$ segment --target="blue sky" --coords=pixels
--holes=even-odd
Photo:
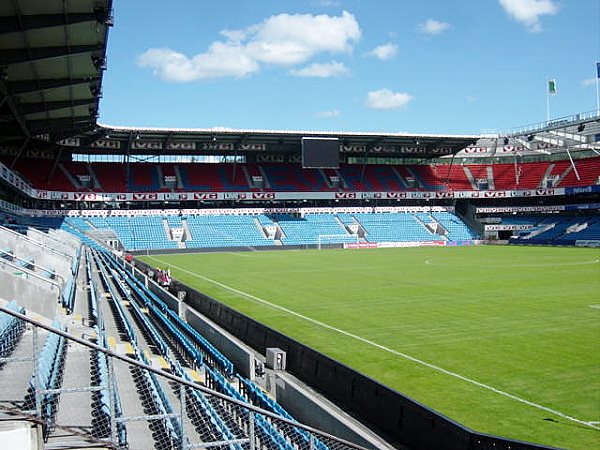
[[[506,129],[546,120],[547,79],[555,77],[559,93],[551,98],[551,116],[555,118],[596,109],[595,63],[600,60],[600,0],[335,0],[169,0],[123,0],[114,2],[115,25],[110,31],[108,45],[108,69],[104,76],[100,120],[103,124],[154,127],[364,131],[467,134]]]

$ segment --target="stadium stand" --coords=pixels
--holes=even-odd
[[[259,230],[253,216],[237,215],[218,215],[214,216],[202,215],[192,215],[187,217],[186,221],[190,231],[190,237],[186,242],[187,248],[218,247],[245,247],[268,246],[274,245],[272,240],[267,239]]]
[[[303,169],[300,165],[291,163],[273,164],[214,164],[204,163],[184,164],[130,163],[129,181],[124,164],[95,162],[88,164],[73,162],[60,163],[54,170],[49,161],[40,160],[35,165],[18,161],[15,168],[20,173],[35,187],[62,191],[132,192],[195,191],[222,192],[233,191],[289,191],[294,192],[339,190],[352,191],[400,191],[417,189],[428,190],[481,190],[478,181],[484,180],[490,190],[533,189],[544,187],[572,187],[594,185],[600,172],[600,156],[576,160],[577,174],[568,161],[545,162],[525,162],[486,164],[380,165],[373,164],[361,165],[342,164],[339,169]],[[262,187],[253,186],[253,176],[263,179]],[[331,186],[331,177],[339,177],[340,186]],[[165,176],[175,180],[169,187],[165,183]],[[543,185],[546,179],[554,180],[549,185]]]

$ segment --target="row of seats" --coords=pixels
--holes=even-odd
[[[97,431],[94,433],[97,437],[106,438],[111,436],[111,402],[114,406],[114,413],[116,417],[122,417],[122,408],[118,391],[118,386],[114,382],[112,388],[113,396],[111,401],[109,388],[110,376],[108,369],[108,363],[106,354],[100,351],[94,351],[92,365],[93,369],[92,376],[92,380],[95,385],[104,388],[94,393],[93,408],[93,425]],[[86,264],[86,270],[87,280],[89,284],[89,307],[90,319],[96,333],[96,343],[103,348],[108,348],[103,318],[100,312],[94,280],[92,276],[91,263],[91,255],[87,251]],[[120,446],[125,446],[127,442],[127,433],[125,423],[121,421],[116,423],[118,441]]]
[[[281,240],[284,245],[296,245],[317,244],[319,240],[319,236],[330,236],[323,243],[333,243],[356,242],[356,236],[351,235],[337,220],[336,216],[329,214],[309,214],[302,217],[298,217],[287,214],[280,213],[269,216],[279,224],[284,234]]]
[[[468,240],[477,237],[456,214],[448,212],[434,212],[433,214],[425,213],[388,213],[384,214],[370,213],[307,214],[301,217],[285,213],[250,215],[193,215],[182,218],[178,216],[167,216],[167,221],[174,217],[181,221],[183,228],[187,225],[189,232],[184,244],[188,248],[255,247],[273,246],[277,244],[273,238],[267,238],[263,229],[277,224],[282,232],[278,237],[283,245],[305,245],[328,244],[353,243],[358,241],[355,230],[349,231],[353,226],[362,228],[365,232],[364,238],[369,242],[401,242],[443,240]],[[164,240],[163,218],[157,217],[144,221],[142,216],[135,216],[128,219],[140,223],[138,232],[147,236],[146,240],[133,242],[119,227],[112,229],[127,250],[137,250],[171,248],[174,242]],[[436,221],[448,231],[442,235],[434,233]],[[97,221],[104,220],[103,226],[110,226],[106,219],[90,218]],[[71,217],[65,221],[77,226]],[[160,234],[160,238],[153,241],[151,237]],[[432,223],[431,227],[424,226]]]
[[[532,189],[543,187],[546,174],[558,180],[557,187],[596,185],[600,171],[600,157],[575,160],[576,174],[568,160],[520,163],[472,164],[382,165],[358,165],[342,164],[338,170],[303,169],[300,164],[287,163],[275,164],[220,164],[197,163],[191,164],[157,163],[136,163],[126,166],[119,163],[90,163],[68,162],[60,163],[69,174],[69,178],[60,170],[52,171],[51,161],[37,160],[32,165],[31,160],[20,158],[14,168],[37,188],[64,191],[131,192],[188,191],[213,191],[217,192],[259,190],[290,191],[328,191],[332,190],[369,191],[399,191],[415,189],[435,190],[449,188],[453,190],[479,190],[478,181],[482,179],[497,190]],[[174,184],[166,185],[158,178],[169,172],[179,180]],[[250,181],[254,174],[263,177],[264,187],[254,189]],[[90,177],[99,183],[81,184],[76,180],[82,176]],[[333,173],[339,180],[339,185],[332,184],[330,177]]]
[[[173,408],[162,387],[155,374],[135,367],[133,368],[134,380],[140,389],[151,394],[143,398],[144,406],[152,414],[173,415],[160,422],[162,429],[160,431],[171,444],[170,445],[176,448],[180,445],[182,433],[180,420],[173,413]],[[108,269],[103,263],[97,253],[94,257],[105,288],[109,291],[112,305],[122,330],[126,333],[129,342],[134,351],[135,359],[145,364],[150,364],[144,353],[140,350],[137,341],[137,335],[132,325],[129,321],[117,294],[111,286],[108,280]],[[116,278],[113,270],[113,279]]]
[[[277,430],[271,422],[266,419],[262,414],[255,415],[256,432],[258,440],[264,444],[263,448],[267,448],[277,450],[295,450],[295,447],[291,446],[287,439]],[[226,380],[222,374],[207,367],[205,371],[206,380],[208,387],[230,397],[243,402],[247,401],[237,389],[236,389]],[[248,411],[243,409],[241,413],[246,424],[249,419]]]
[[[141,327],[152,326],[152,321],[160,326],[157,330],[157,338],[166,342],[160,330],[175,338],[177,347],[188,346],[197,346],[202,349],[205,363],[203,369],[208,387],[242,401],[248,401],[227,379],[236,376],[245,386],[253,386],[253,392],[259,390],[252,383],[234,372],[233,364],[229,361],[199,333],[183,320],[139,280],[124,268],[121,261],[104,252],[101,262],[113,272],[113,280],[121,279],[117,284],[124,282],[122,292],[129,290],[132,294],[127,296],[130,305],[135,310],[137,303],[147,309],[149,316],[154,319]],[[235,432],[227,424],[240,423],[233,417],[227,419],[222,415],[241,414],[247,423],[248,411],[236,408],[223,409],[198,391],[190,390],[195,413],[191,414],[192,423],[203,421],[203,432],[212,432],[211,439],[228,440],[234,438]],[[262,416],[256,415],[257,438],[265,447],[280,450],[290,450],[294,448],[305,448],[310,440],[307,434],[296,430],[280,430]],[[189,377],[177,361],[170,357],[168,352],[162,350],[164,346],[160,344],[155,347],[168,363],[173,373],[191,382]],[[269,410],[292,420],[290,415],[279,406],[271,405]],[[261,406],[261,402],[257,398],[254,404]],[[194,359],[188,356],[187,361],[193,363]],[[138,323],[142,324],[143,319],[137,318]],[[324,446],[314,447],[325,450]],[[290,443],[296,442],[296,446]],[[200,415],[204,416],[201,420]]]
[[[233,364],[219,351],[199,333],[172,310],[159,298],[151,291],[146,289],[143,283],[128,272],[113,258],[106,254],[106,261],[123,276],[128,286],[144,304],[153,317],[171,332],[171,335],[175,337],[178,344],[182,346],[195,365],[199,367],[205,362],[216,368],[229,377],[233,376],[234,372]],[[128,293],[131,303],[136,303]],[[200,348],[200,354],[196,347]]]
[[[510,239],[510,243],[517,244],[540,244],[563,245],[575,245],[576,241],[581,240],[600,240],[600,218],[592,216],[574,216],[566,215],[554,216],[534,215],[521,219],[532,225],[531,229],[519,233]],[[512,217],[508,222],[518,220]],[[502,223],[506,223],[503,218]]]
[[[30,379],[28,391],[28,399],[27,403],[30,410],[36,410],[36,397],[40,398],[41,415],[45,422],[49,424],[53,423],[58,409],[59,395],[56,393],[44,393],[44,391],[58,389],[62,381],[63,369],[66,351],[65,338],[55,333],[49,333],[42,349],[38,356],[37,367]],[[64,326],[56,318],[52,324],[52,327],[65,332]],[[46,438],[51,430],[51,426],[44,426],[44,437]]]
[[[9,355],[18,342],[25,328],[25,322],[3,312],[0,315],[0,357],[5,357]],[[25,313],[25,309],[19,305],[13,300],[5,306],[9,310],[23,314]]]
[[[235,216],[230,215],[202,216],[188,216],[186,220],[191,235],[190,239],[186,240],[186,247],[191,248],[220,247],[266,246],[273,245],[273,241],[266,238],[257,226],[254,220],[254,216],[239,215]]]
[[[270,397],[261,389],[247,380],[242,378],[240,381],[243,386],[243,390],[249,399],[252,399],[252,403],[266,410],[274,413],[289,420],[294,420],[292,416],[278,403]],[[305,430],[297,428],[291,427],[286,434],[291,438],[292,444],[300,448],[307,447],[318,450],[328,450],[328,447],[322,442],[316,438],[311,441],[310,435]]]

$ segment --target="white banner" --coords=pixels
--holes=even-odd
[[[485,231],[525,231],[533,228],[533,225],[521,224],[505,224],[503,225],[485,225]]]

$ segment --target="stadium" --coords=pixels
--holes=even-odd
[[[108,35],[115,22],[112,0],[49,1],[13,0],[0,6],[0,426],[2,449],[132,449],[357,450],[378,449],[523,450],[600,448],[599,322],[600,264],[600,109],[504,131],[474,134],[246,129],[224,127],[180,128],[109,125],[98,121],[108,60]]]

